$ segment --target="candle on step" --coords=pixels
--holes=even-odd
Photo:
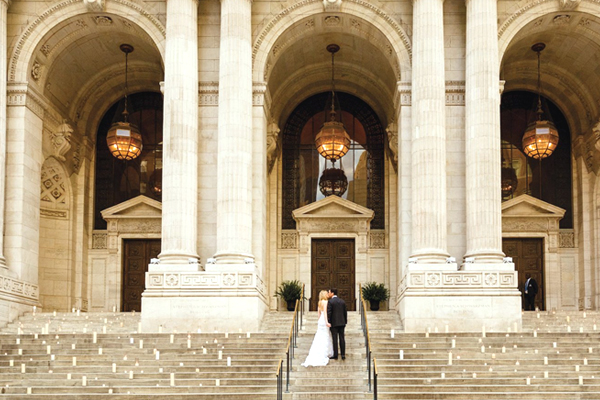
[[[112,372],[115,373],[116,373],[116,363],[112,363]]]
[[[175,386],[175,375],[174,373],[170,373],[170,386]]]
[[[71,373],[67,373],[67,380],[71,380],[72,376]]]
[[[117,312],[116,311],[116,307],[117,306],[113,305],[112,310],[113,313]]]
[[[485,346],[482,345],[481,348],[481,353],[485,353]]]
[[[495,353],[492,354],[492,359],[495,359],[496,357]]]
[[[54,361],[55,360],[55,356],[53,353],[51,356],[51,361]]]
[[[51,346],[49,345],[47,345],[47,354],[51,354]]]
[[[26,366],[25,364],[21,364],[21,373],[25,373],[26,371]]]
[[[579,330],[580,333],[583,333],[583,327],[580,327]]]
[[[587,358],[584,358],[583,363],[584,365],[588,365],[588,361]]]
[[[404,350],[400,350],[399,352],[399,356],[400,360],[403,360],[404,358]]]
[[[567,323],[571,322],[570,321],[570,316],[567,315],[566,318]]]
[[[445,374],[443,371],[441,374],[441,379],[445,379]]]
[[[222,358],[222,352],[220,349],[218,352],[218,359],[221,360]]]
[[[452,352],[449,352],[448,355],[448,365],[452,365]]]
[[[537,337],[537,332],[535,329],[533,332],[533,336],[536,337]]]
[[[597,330],[597,326],[595,323],[593,326],[593,330],[596,331]]]
[[[231,357],[227,357],[227,366],[230,367],[231,365]]]
[[[591,346],[588,350],[590,354],[593,353],[593,349]]]
[[[76,311],[76,315],[79,316],[80,316],[80,311],[78,308]]]
[[[250,338],[251,337],[251,333],[249,332],[247,332],[247,338]]]
[[[216,379],[215,384],[215,386],[220,386],[220,379]]]
[[[529,385],[530,385],[531,382],[530,377],[527,377],[526,380],[526,384]]]
[[[557,346],[557,342],[553,342],[553,348],[556,348]]]
[[[163,327],[162,325],[159,325],[158,329],[158,333],[162,333]]]
[[[445,333],[449,333],[449,327],[446,323],[445,328]]]
[[[544,378],[548,378],[549,374],[548,376],[548,371],[544,371]]]
[[[587,318],[585,317],[587,316],[585,310],[583,313],[583,318]]]
[[[187,348],[191,348],[191,339],[188,338],[187,341]]]
[[[161,366],[159,369],[159,373],[163,373],[163,369]]]
[[[172,333],[170,336],[170,343],[173,344],[174,342],[174,336]]]
[[[438,333],[438,328],[439,327],[435,326],[434,331],[436,333]]]
[[[143,339],[140,339],[139,342],[139,348],[142,349],[143,349]]]
[[[85,327],[84,326],[83,331],[84,334],[87,333],[87,327]]]
[[[506,349],[504,345],[502,348],[502,353],[506,353]]]
[[[227,331],[225,334],[225,338],[228,338],[229,337],[229,333]]]
[[[571,327],[569,324],[567,327],[567,332],[570,333],[571,333]]]
[[[57,313],[55,309],[53,312],[53,316],[56,317]]]
[[[583,385],[583,377],[581,376],[579,376],[579,385]]]
[[[87,386],[87,378],[84,374],[84,376],[82,376],[82,386]]]
[[[93,334],[93,342],[94,344],[97,343],[97,332],[94,331]]]
[[[130,370],[129,375],[129,379],[133,379],[133,372],[134,371]]]
[[[72,343],[71,348],[73,350],[77,349],[76,348],[76,344],[74,343]]]
[[[207,349],[205,348],[203,348],[203,354],[207,354]]]
[[[454,339],[452,339],[451,343],[451,347],[454,348],[455,348],[456,344],[456,340]]]
[[[72,366],[76,366],[77,364],[77,358],[78,357],[74,356],[72,358]]]
[[[429,332],[426,332],[425,335],[426,338],[429,338]]]
[[[482,337],[486,337],[486,330],[485,326],[486,325],[482,326]]]
[[[18,355],[22,355],[23,353],[23,351],[20,347],[18,350]]]
[[[35,314],[37,307],[35,306],[33,306],[33,313]]]
[[[105,324],[103,327],[102,333],[105,334],[107,333],[107,328]]]
[[[27,387],[27,394],[32,394],[32,388],[31,387]]]
[[[548,365],[548,358],[546,355],[544,358],[544,365]]]
[[[578,372],[580,371],[580,366],[578,365],[575,366],[575,371]]]
[[[477,375],[474,371],[473,373],[473,378],[476,378],[477,376]]]
[[[538,311],[537,316],[538,320],[540,318],[540,314]]]
[[[12,359],[10,360],[9,361],[9,366],[13,367],[14,365],[14,360]]]
[[[395,333],[394,329],[391,329],[390,333],[390,337],[393,338],[395,337]]]
[[[100,355],[104,354],[103,353],[102,347],[99,347],[98,350],[98,354]]]

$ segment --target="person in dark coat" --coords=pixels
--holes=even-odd
[[[535,311],[535,298],[538,292],[538,284],[535,279],[530,276],[532,275],[528,273],[526,276],[526,280],[524,286],[524,291],[523,293],[525,301],[525,311]]]
[[[336,288],[331,288],[329,292],[330,299],[327,306],[328,325],[331,331],[333,344],[333,355],[330,359],[338,359],[338,339],[339,341],[339,350],[342,360],[345,360],[345,335],[344,333],[347,322],[347,308],[344,301],[336,296],[338,292]]]

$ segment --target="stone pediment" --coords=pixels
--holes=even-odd
[[[541,200],[528,195],[522,195],[507,201],[502,204],[502,214],[503,218],[507,217],[546,218],[556,218],[560,219],[565,215],[566,210]]]
[[[370,221],[374,215],[374,211],[350,201],[336,196],[330,196],[326,198],[315,202],[297,209],[291,213],[296,221],[306,218],[325,218],[329,219],[334,218],[343,218],[366,219]]]
[[[143,195],[141,195],[101,211],[102,216],[104,220],[115,219],[140,218],[161,218],[162,212],[162,203]]]

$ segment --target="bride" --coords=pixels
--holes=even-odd
[[[305,360],[301,365],[305,367],[312,366],[324,366],[328,364],[330,358],[333,354],[333,348],[331,332],[327,325],[328,325],[327,315],[328,291],[323,290],[319,293],[318,314],[318,323],[317,331],[315,335],[308,355]]]

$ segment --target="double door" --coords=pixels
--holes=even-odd
[[[538,284],[539,289],[535,299],[535,306],[541,310],[545,310],[545,296],[543,266],[543,239],[535,238],[507,238],[503,240],[503,251],[508,257],[512,257],[516,269],[518,273],[518,288],[522,293],[526,279],[526,275],[529,274],[535,279]],[[524,310],[524,298],[522,298],[522,307]]]
[[[142,294],[145,288],[145,274],[148,270],[148,266],[150,262],[151,258],[156,258],[160,252],[161,247],[161,243],[160,239],[141,240],[135,239],[123,241],[123,265],[122,288],[122,306],[121,310],[125,312],[132,311],[141,311],[141,302]]]
[[[310,310],[313,311],[317,310],[319,296],[320,290],[328,290],[332,288],[338,288],[338,296],[345,301],[349,311],[356,311],[355,282],[355,244],[354,239],[313,239],[311,249],[312,266],[311,271],[311,285]]]

